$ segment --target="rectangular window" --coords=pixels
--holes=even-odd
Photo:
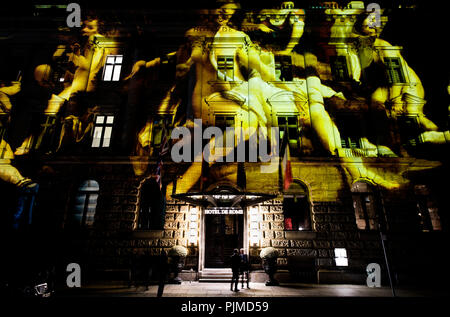
[[[96,148],[102,147],[103,148],[109,147],[112,133],[112,129],[114,120],[114,116],[110,115],[107,116],[103,115],[98,115],[96,118],[94,128],[93,138],[91,147]]]
[[[277,80],[282,81],[293,81],[292,62],[291,56],[287,56],[281,55],[279,56],[275,56],[275,73]]]
[[[397,118],[398,123],[403,146],[408,147],[416,147],[419,143],[420,128],[419,121],[417,116],[402,116]]]
[[[405,79],[402,68],[402,64],[400,58],[394,57],[385,57],[384,60],[388,77],[389,83],[393,84],[398,83],[405,83]]]
[[[341,146],[344,148],[360,148],[360,138],[353,136],[341,136]]]
[[[215,126],[219,128],[222,131],[223,135],[223,155],[226,155],[227,150],[226,147],[227,141],[227,137],[233,137],[234,139],[234,134],[231,136],[226,134],[226,128],[235,128],[235,121],[234,116],[228,115],[219,115],[215,116]],[[233,144],[235,144],[235,140],[233,140]],[[218,147],[221,147],[220,143]],[[231,140],[227,142],[231,142]]]
[[[280,135],[280,144],[283,139],[284,133],[287,133],[287,137],[289,142],[289,147],[291,156],[298,156],[300,148],[299,135],[299,128],[297,116],[278,116],[277,121],[278,119],[278,124]]]
[[[106,59],[106,62],[104,67],[103,78],[104,81],[119,81],[123,59],[123,55],[108,55]]]
[[[222,81],[233,81],[234,79],[234,60],[233,56],[218,56],[217,61],[218,67],[217,80]]]
[[[152,143],[154,148],[159,148],[163,139],[163,133],[164,129],[165,129],[167,137],[169,138],[173,129],[172,116],[173,115],[160,115],[153,121],[152,138]]]
[[[40,134],[38,138],[36,140],[33,147],[36,150],[40,149],[47,146],[52,146],[55,141],[56,135],[57,116],[55,115],[45,115],[45,122],[41,123],[40,126]]]
[[[335,260],[336,266],[348,266],[348,263],[347,252],[345,248],[335,248],[334,250],[335,256]]]
[[[362,148],[361,143],[361,139],[364,135],[363,131],[363,127],[362,127],[364,123],[359,116],[351,115],[342,115],[337,117],[336,118],[336,123],[340,133],[341,141],[341,147],[344,148],[353,149],[358,148]]]
[[[347,61],[345,56],[335,56],[330,58],[332,74],[335,81],[349,81],[349,77],[348,70]]]

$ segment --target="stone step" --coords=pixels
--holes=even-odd
[[[230,268],[224,268],[218,269],[206,268],[200,272],[199,276],[199,282],[212,283],[230,283],[232,278],[232,272]],[[246,279],[244,279],[244,283],[246,283]]]
[[[229,283],[231,282],[231,278],[226,279],[224,278],[216,278],[212,279],[206,278],[200,278],[199,281],[199,283]]]

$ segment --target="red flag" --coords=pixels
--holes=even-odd
[[[283,189],[286,190],[288,189],[290,185],[293,181],[293,177],[292,173],[290,157],[289,143],[287,143],[285,149],[283,158],[282,163],[283,183]]]
[[[162,157],[166,155],[169,151],[170,150],[170,146],[169,141],[166,134],[166,130],[164,128],[162,132],[163,136],[160,146],[159,152],[159,156]]]
[[[170,149],[169,141],[168,140],[165,129],[163,129],[162,134],[163,134],[163,138],[161,143],[160,146],[156,171],[156,180],[161,190],[162,186],[162,174],[163,162],[162,157],[168,153]]]

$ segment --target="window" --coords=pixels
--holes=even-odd
[[[363,230],[379,230],[380,219],[378,211],[379,206],[377,206],[376,196],[370,184],[363,182],[359,181],[354,183],[351,189],[354,209],[355,213],[357,228]]]
[[[56,135],[56,130],[57,116],[55,115],[45,115],[45,122],[41,123],[40,126],[40,134],[36,141],[34,145],[34,149],[37,150],[41,148],[42,147],[50,147],[54,144]]]
[[[235,128],[235,121],[234,116],[228,115],[219,115],[215,116],[215,126],[219,128],[222,131],[223,135],[223,145],[218,144],[217,148],[223,148],[223,155],[227,155],[226,154],[227,137],[234,137],[234,133],[232,136],[227,136],[226,130],[227,126],[229,128]],[[233,140],[232,140],[227,141],[234,144],[236,142]]]
[[[92,147],[95,148],[101,147],[105,148],[110,146],[111,135],[112,133],[112,128],[114,120],[114,116],[110,115],[104,116],[106,115],[97,115],[95,122],[94,131],[92,143]]]
[[[345,248],[335,248],[334,250],[335,256],[335,260],[336,266],[348,266],[348,263],[347,252]]]
[[[425,232],[428,231],[441,230],[441,226],[440,219],[436,205],[429,192],[428,188],[424,185],[416,185],[414,188],[416,198],[417,216],[421,230]]]
[[[221,81],[233,81],[234,79],[234,60],[233,56],[218,56],[217,60],[218,68],[217,79]]]
[[[75,199],[75,204],[72,217],[72,220],[74,224],[82,226],[91,226],[94,224],[94,220],[99,190],[99,184],[94,180],[87,180],[79,187],[77,195]]]
[[[165,216],[163,207],[164,203],[160,188],[157,182],[153,178],[146,181],[141,185],[140,192],[140,196],[138,214],[137,229],[141,230],[164,229],[164,224]]]
[[[152,143],[154,148],[159,148],[163,139],[163,132],[165,129],[168,139],[170,139],[170,136],[173,129],[172,119],[172,115],[160,115],[153,121],[152,136]]]
[[[108,55],[106,59],[106,62],[104,67],[103,78],[104,81],[119,81],[120,79],[120,75],[122,64],[123,59],[123,55]]]
[[[344,148],[360,148],[360,141],[359,143],[360,138],[355,136],[341,136],[341,146]]]
[[[402,143],[403,146],[408,147],[414,147],[418,145],[420,141],[419,140],[420,130],[419,121],[417,116],[402,116],[397,118],[397,120],[400,132]]]
[[[287,136],[289,143],[290,154],[293,156],[298,156],[300,148],[299,141],[299,129],[297,116],[279,116],[277,117],[280,135],[280,144],[283,139],[285,133],[287,133]]]
[[[390,84],[401,83],[405,83],[405,78],[403,73],[402,66],[400,58],[386,57],[384,59],[389,82]]]
[[[341,141],[341,147],[350,149],[361,148],[361,138],[363,135],[363,131],[361,123],[363,121],[359,117],[352,115],[344,115],[336,118],[336,122],[340,133]]]
[[[286,193],[285,191],[283,202],[284,224],[284,229],[290,231],[305,231],[311,230],[311,224],[310,207],[308,191],[305,185],[293,182]]]
[[[282,55],[280,56],[275,56],[275,75],[277,80],[282,81],[293,81],[292,62],[291,56],[286,56]]]
[[[349,76],[348,72],[347,61],[345,56],[336,56],[331,58],[331,67],[332,73],[334,80],[339,81],[349,81]]]

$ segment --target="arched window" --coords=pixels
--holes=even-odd
[[[75,203],[72,218],[73,223],[78,225],[85,226],[91,226],[94,224],[94,220],[99,190],[99,184],[94,180],[85,180],[81,185],[78,190],[77,195],[75,199]]]
[[[375,192],[371,185],[365,182],[359,181],[353,184],[351,189],[354,209],[355,213],[357,228],[363,230],[378,230],[380,221],[378,209],[379,207],[377,203]]]
[[[141,186],[140,191],[140,200],[138,212],[138,216],[137,229],[142,230],[154,230],[163,229],[164,225],[164,220],[165,216],[164,209],[164,198],[158,185],[154,178],[145,181]]]
[[[298,182],[294,182],[284,194],[283,204],[284,220],[284,225],[285,230],[294,231],[311,230],[311,223],[310,206],[308,190],[306,186]]]

